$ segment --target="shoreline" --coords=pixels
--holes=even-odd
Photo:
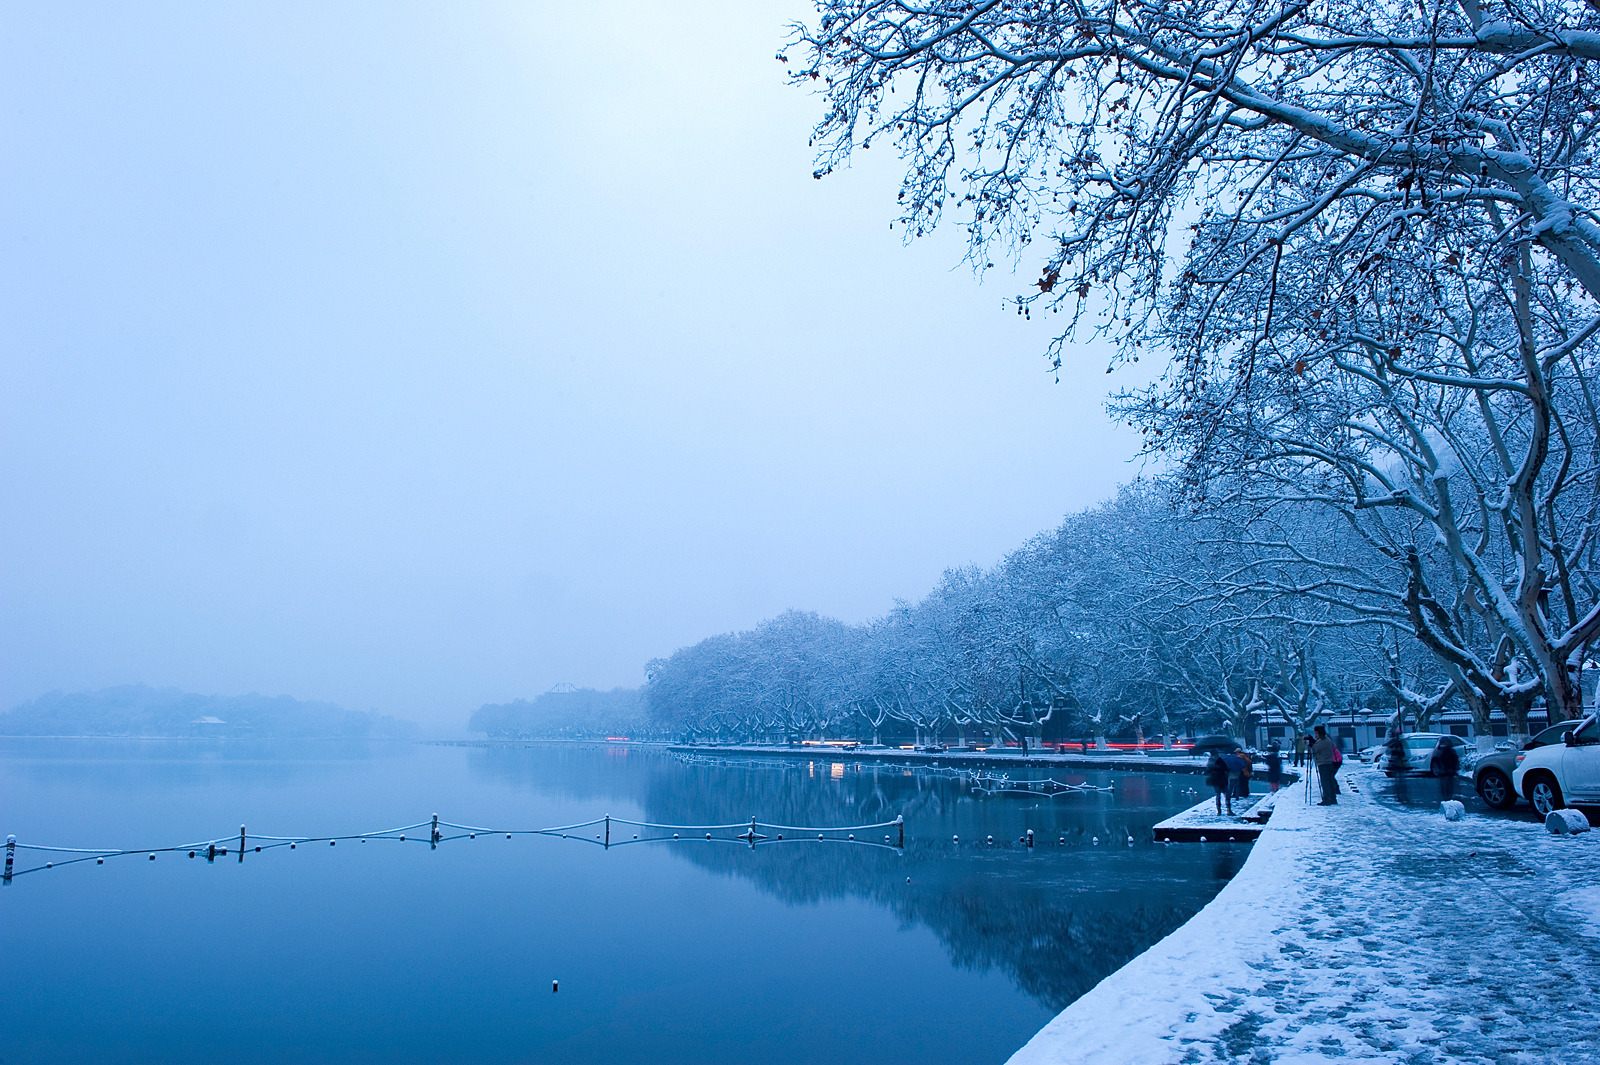
[[[937,767],[1006,768],[1010,767],[1094,769],[1145,772],[1202,773],[1205,767],[1204,759],[1183,753],[1131,755],[1119,752],[1112,754],[990,754],[986,752],[951,751],[940,753],[909,751],[897,748],[784,747],[749,745],[708,747],[696,745],[670,744],[666,748],[675,753],[715,757],[746,758],[786,758],[799,760],[836,762],[857,761]]]
[[[1600,938],[1600,833],[1553,837],[1539,822],[1473,814],[1451,823],[1435,809],[1380,803],[1374,795],[1392,786],[1368,766],[1342,776],[1338,806],[1309,805],[1299,785],[1284,788],[1274,813],[1240,871],[1193,917],[1066,1007],[1008,1060],[1008,1065],[1102,1065],[1237,1062],[1534,1063],[1600,1060],[1600,1040],[1591,1021]]]

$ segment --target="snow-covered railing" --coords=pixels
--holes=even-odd
[[[1058,781],[1053,778],[1039,780],[1021,779],[1013,780],[1009,774],[996,774],[969,771],[963,774],[971,783],[973,793],[1041,795],[1052,798],[1065,795],[1089,792],[1098,793],[1115,791],[1113,785],[1102,786],[1085,783],[1075,784]]]
[[[19,842],[13,834],[6,839],[3,882],[8,883],[16,876],[89,861],[102,865],[107,858],[144,856],[153,861],[159,854],[182,853],[211,861],[233,854],[242,863],[246,854],[319,843],[374,842],[425,843],[432,849],[451,841],[497,836],[551,836],[610,848],[634,844],[685,842],[735,843],[752,848],[779,843],[828,842],[900,850],[904,848],[904,817],[874,824],[838,827],[795,826],[764,822],[752,817],[748,822],[717,825],[676,825],[645,822],[607,816],[576,824],[535,828],[477,826],[441,821],[436,814],[429,821],[383,830],[331,836],[285,836],[252,834],[241,824],[238,834],[176,845],[132,848],[71,848]],[[25,868],[14,868],[18,851],[59,856]],[[881,843],[874,837],[883,832]]]
[[[805,768],[806,760],[793,757],[785,758],[735,757],[716,756],[696,753],[674,752],[674,757],[685,764],[710,767],[747,769],[754,768],[795,770]],[[816,761],[825,761],[825,758],[817,758]]]

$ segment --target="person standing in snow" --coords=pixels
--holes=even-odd
[[[1293,766],[1298,769],[1302,766],[1304,758],[1306,746],[1306,740],[1303,734],[1296,732],[1293,743]]]
[[[1438,742],[1430,760],[1430,770],[1440,780],[1441,798],[1446,801],[1453,799],[1457,774],[1460,767],[1460,759],[1455,747],[1442,737]]]
[[[1253,757],[1242,748],[1235,748],[1234,756],[1237,762],[1237,775],[1235,781],[1234,797],[1243,799],[1248,797],[1250,792],[1250,783],[1253,767]]]
[[[1327,735],[1325,726],[1319,725],[1314,728],[1315,737],[1310,747],[1310,756],[1317,769],[1321,785],[1322,797],[1319,805],[1333,805],[1337,803],[1338,786],[1334,777],[1338,768],[1338,754],[1335,744]]]
[[[1280,749],[1275,740],[1268,745],[1265,758],[1266,766],[1266,779],[1271,793],[1279,790],[1282,778],[1282,759]]]
[[[1227,800],[1227,813],[1232,815],[1230,783],[1231,775],[1226,762],[1218,751],[1213,751],[1207,765],[1205,777],[1206,784],[1215,790],[1216,811],[1219,816],[1223,813],[1224,798]]]
[[[1385,768],[1394,781],[1396,800],[1403,803],[1408,801],[1406,781],[1409,770],[1409,756],[1399,730],[1394,729],[1385,744]]]
[[[1244,765],[1244,760],[1237,750],[1223,755],[1222,760],[1228,775],[1227,786],[1227,796],[1231,812],[1231,800],[1240,795],[1240,775]]]

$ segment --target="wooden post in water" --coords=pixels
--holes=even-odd
[[[214,843],[207,845],[207,851],[206,860],[213,863],[216,855],[216,848]]]
[[[241,825],[238,858],[238,862],[242,863],[244,856],[246,841],[246,830],[244,825]]]
[[[12,880],[16,839],[15,835],[8,835],[6,843],[6,855],[3,876],[3,882],[8,884]]]
[[[904,832],[903,815],[898,815],[896,819],[896,823],[898,827],[898,846],[903,850],[904,844]]]
[[[438,827],[438,816],[435,812],[432,817],[431,833],[430,838],[430,849],[436,849],[438,843],[440,839],[440,835]]]
[[[604,849],[609,849],[610,821],[609,813],[605,817],[605,830]]]

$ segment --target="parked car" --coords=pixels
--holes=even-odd
[[[1527,798],[1541,817],[1570,804],[1579,805],[1600,804],[1600,720],[1591,715],[1578,723],[1559,745],[1554,743],[1518,753],[1512,780],[1517,792]]]
[[[1513,786],[1512,778],[1519,749],[1504,749],[1480,756],[1474,768],[1474,787],[1481,799],[1492,808],[1506,809],[1515,805],[1519,797],[1517,789]],[[1567,734],[1578,724],[1574,721],[1567,721],[1543,729],[1528,740],[1519,750],[1526,751],[1540,747],[1563,743]]]
[[[1391,777],[1402,771],[1421,776],[1432,776],[1431,760],[1433,753],[1441,740],[1456,748],[1460,766],[1464,769],[1471,765],[1475,752],[1468,747],[1464,739],[1453,735],[1425,732],[1402,734],[1401,739],[1406,753],[1405,764],[1399,764],[1393,760],[1387,745],[1375,764]]]
[[[1377,759],[1381,756],[1384,750],[1384,744],[1380,743],[1361,749],[1358,753],[1359,760],[1364,763],[1376,763]]]

